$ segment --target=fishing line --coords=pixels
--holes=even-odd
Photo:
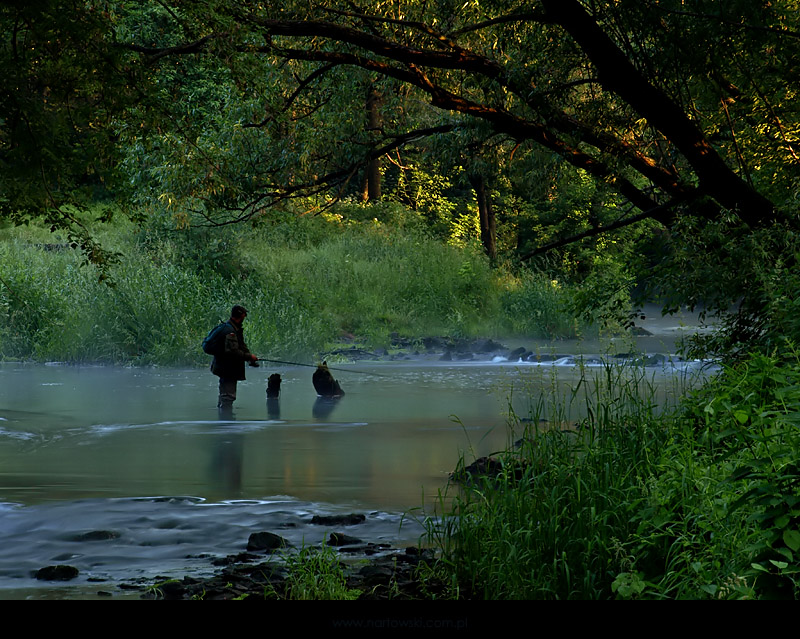
[[[255,361],[263,361],[267,362],[291,365],[317,368],[317,365],[294,362],[288,361],[263,358],[259,358]],[[361,371],[350,369],[345,369],[336,367],[328,366],[327,369],[343,372],[347,372],[371,375],[386,377],[387,375],[378,373]]]

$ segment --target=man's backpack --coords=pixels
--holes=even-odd
[[[221,355],[224,351],[224,344],[225,336],[233,331],[229,323],[228,322],[224,322],[213,328],[203,340],[202,344],[202,348],[204,352],[210,355]]]

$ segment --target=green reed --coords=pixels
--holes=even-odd
[[[762,596],[765,590],[754,577],[754,571],[780,581],[784,592],[791,592],[798,516],[795,465],[783,464],[783,473],[735,474],[749,456],[746,445],[724,455],[709,445],[709,437],[697,428],[697,414],[708,416],[695,397],[665,408],[656,401],[655,388],[642,369],[607,364],[596,377],[583,370],[577,383],[559,398],[532,402],[530,421],[521,422],[511,413],[514,438],[522,434],[521,444],[495,456],[505,464],[498,478],[473,477],[469,482],[451,486],[440,501],[439,516],[428,520],[428,541],[441,549],[440,569],[452,575],[464,596],[491,599],[724,598]],[[732,378],[724,376],[705,390],[717,398]],[[573,411],[586,416],[575,423],[559,423]],[[784,507],[773,515],[775,499],[769,507],[765,496],[774,496]],[[782,444],[780,450],[800,452],[793,433],[794,445]],[[761,489],[753,492],[753,480],[762,481]],[[751,568],[751,562],[761,557],[760,568]],[[562,403],[544,411],[554,400]],[[799,366],[793,379],[800,380]]]
[[[119,253],[119,262],[107,271],[113,286],[98,282],[98,272],[74,249],[57,245],[58,238],[36,228],[4,229],[0,246],[0,356],[7,358],[147,364],[195,365],[208,361],[198,346],[210,327],[226,318],[232,303],[242,303],[251,311],[245,331],[250,349],[265,356],[307,359],[347,336],[372,347],[388,347],[394,334],[415,338],[430,335],[501,337],[525,329],[540,335],[551,334],[551,327],[519,323],[527,307],[504,302],[509,295],[543,301],[549,294],[551,311],[562,293],[543,280],[492,269],[477,247],[452,247],[415,230],[403,231],[365,222],[344,224],[334,216],[329,219],[288,216],[256,228],[225,229],[213,232],[201,229],[179,230],[169,227],[169,218],[152,217],[142,228],[124,221],[97,228],[97,234],[103,245]]]
[[[324,543],[321,547],[303,547],[296,553],[285,553],[282,557],[287,572],[281,589],[270,586],[264,591],[265,599],[307,600],[355,600],[362,594],[361,590],[348,587],[345,569],[339,559],[337,551]]]

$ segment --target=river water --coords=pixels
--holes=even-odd
[[[319,544],[332,530],[309,523],[313,515],[365,513],[367,522],[343,531],[370,541],[400,545],[416,543],[423,531],[418,519],[431,511],[461,455],[470,460],[502,449],[519,434],[509,424],[509,416],[548,418],[537,411],[540,398],[566,395],[583,373],[602,372],[601,344],[539,344],[545,362],[528,363],[493,360],[454,362],[423,360],[339,365],[335,373],[347,396],[332,404],[318,399],[311,384],[312,368],[274,364],[248,371],[248,382],[240,383],[234,418],[219,420],[216,409],[216,379],[203,369],[133,368],[0,363],[0,598],[94,598],[100,590],[125,597],[118,584],[164,576],[202,575],[211,572],[210,558],[244,552],[250,533],[268,529],[298,546]],[[643,377],[658,388],[660,402],[681,391],[703,364],[658,358],[645,369]],[[66,564],[79,568],[79,577],[67,583],[36,581],[32,575],[43,566]],[[665,330],[632,346],[646,352],[670,354],[675,331]],[[266,404],[266,377],[279,372],[283,380],[279,404]],[[580,400],[559,418],[582,419]]]

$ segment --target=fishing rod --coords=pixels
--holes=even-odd
[[[257,361],[261,361],[298,366],[318,368],[318,365],[300,363],[296,362],[263,358],[257,358]],[[379,376],[387,376],[379,373],[361,371],[328,366],[327,369],[337,371],[372,375]]]

